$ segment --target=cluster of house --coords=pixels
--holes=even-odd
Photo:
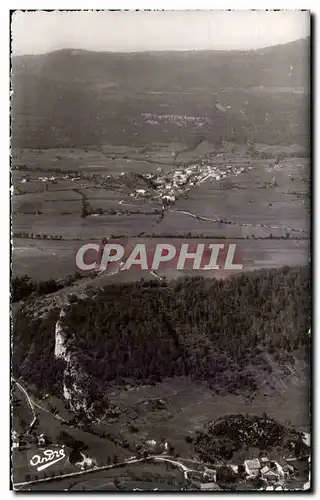
[[[59,176],[54,176],[54,175],[47,177],[49,176],[40,176],[39,175],[38,180],[42,182],[48,182],[50,181],[54,183],[59,180],[66,180],[68,179],[72,181],[79,180],[83,177],[76,175],[78,174],[65,174],[67,175]],[[31,181],[31,179],[30,175],[26,175],[26,176],[22,178],[20,182],[22,183],[26,183]]]
[[[152,453],[156,453],[160,454],[169,452],[169,445],[167,441],[165,440],[160,441],[152,440],[153,439],[145,441],[143,448],[144,450],[149,452]]]
[[[277,461],[271,460],[267,457],[262,457],[259,459],[245,460],[244,465],[245,471],[248,479],[253,478],[259,476],[263,480],[264,480],[268,483],[283,482],[285,478],[294,473],[294,469],[292,465],[286,464],[282,467]]]
[[[198,185],[210,178],[214,179],[218,181],[226,177],[230,174],[238,175],[245,171],[245,167],[236,167],[233,165],[224,165],[222,169],[212,165],[208,164],[206,160],[202,160],[197,163],[175,169],[163,175],[145,174],[144,177],[153,180],[153,184],[156,186],[157,198],[161,198],[164,204],[174,203],[178,195],[179,195],[188,191],[193,187]],[[145,196],[147,193],[147,189],[136,189],[132,196]]]
[[[48,440],[44,433],[40,433],[39,435],[29,434],[21,434],[16,431],[12,431],[12,450],[16,450],[20,451],[36,446],[40,447],[48,445]]]
[[[286,486],[287,480],[294,477],[296,473],[296,469],[294,465],[295,459],[282,459],[282,466],[276,461],[265,456],[263,457],[245,460],[243,464],[237,465],[230,465],[223,467],[229,469],[234,478],[244,479],[248,484],[258,479],[260,480],[261,488],[263,490],[284,490],[288,489]],[[217,483],[217,469],[215,470],[206,468],[203,477],[207,481],[200,484],[200,490],[209,491],[220,489]],[[310,456],[307,459],[310,467]],[[309,483],[308,482],[303,487],[304,490]],[[212,482],[207,482],[208,478]]]
[[[160,115],[149,113],[142,113],[141,115],[142,119],[145,123],[153,125],[154,124],[163,123],[174,124],[180,127],[190,125],[201,127],[208,126],[212,125],[213,122],[211,117],[207,116],[196,116],[178,115],[174,115],[168,114]]]

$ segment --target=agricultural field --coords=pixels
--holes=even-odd
[[[308,202],[310,183],[310,167],[308,158],[292,155],[305,152],[296,145],[279,147],[257,144],[253,151],[244,146],[224,143],[222,152],[218,153],[212,143],[203,141],[187,152],[181,143],[155,143],[143,148],[104,145],[102,153],[93,149],[19,150],[19,158],[29,166],[27,170],[12,170],[13,189],[12,206],[13,256],[13,275],[26,273],[33,277],[58,277],[75,272],[74,255],[82,242],[97,241],[113,236],[146,237],[152,246],[152,235],[158,238],[187,237],[222,239],[229,243],[233,241],[240,247],[245,270],[290,264],[295,265],[307,263],[309,258],[309,222]],[[137,175],[166,175],[166,167],[173,173],[180,168],[181,155],[190,155],[182,160],[188,164],[200,156],[226,176],[205,179],[179,195],[174,202],[163,210],[161,200],[153,194],[148,196],[137,196],[135,185],[146,187]],[[83,161],[80,171],[71,172],[67,164],[70,159]],[[163,270],[167,278],[180,276],[182,272]],[[65,173],[54,169],[57,163],[53,159],[64,162]],[[171,164],[157,164],[161,155],[167,158],[171,155]],[[95,155],[101,160],[99,168],[92,168]],[[258,156],[264,151],[276,157],[267,159]],[[121,272],[117,279],[126,279]],[[13,163],[17,161],[17,151]]]
[[[31,196],[27,194],[12,197],[12,210],[13,214],[20,214],[53,215],[74,214],[79,216],[81,212],[81,196],[77,193],[73,191],[59,191],[54,193],[46,191],[42,193],[36,192]]]
[[[12,168],[18,168],[21,172],[24,166],[29,171],[40,172],[40,175],[45,175],[47,167],[52,171],[70,172],[83,171],[113,174],[119,175],[122,171],[129,172],[139,172],[143,173],[154,172],[158,168],[165,169],[173,163],[176,154],[186,149],[182,144],[174,143],[170,144],[152,145],[147,147],[133,148],[126,146],[112,146],[107,144],[103,144],[96,148],[71,149],[65,148],[58,149],[20,150],[13,150],[12,155]],[[196,154],[198,157],[203,155]]]
[[[79,270],[76,265],[76,253],[82,244],[82,241],[68,240],[35,240],[16,238],[13,244],[12,267],[13,276],[17,276],[26,274],[38,281],[50,279],[60,279],[67,275],[72,274]],[[96,286],[101,286],[113,282],[122,282],[139,280],[143,277],[145,279],[154,279],[154,277],[145,271],[138,271],[134,268],[125,272],[122,272],[114,276],[105,274],[92,278],[88,277],[75,284],[68,288],[70,292],[75,292],[79,289],[82,289],[89,285]],[[96,243],[101,243],[101,240],[93,240],[89,242]]]
[[[140,172],[138,173],[154,173],[161,168],[162,170],[168,168],[167,165],[164,165],[160,162],[153,161],[151,162],[147,159],[132,158],[124,157],[119,158],[111,159],[104,160],[104,162],[100,164],[89,164],[87,163],[80,167],[79,171],[83,172],[84,171],[88,172],[103,173],[111,175],[118,175],[123,172],[132,173]]]
[[[275,236],[284,236],[284,232],[288,231],[293,238],[301,235],[306,237],[309,230],[309,215],[304,204],[309,195],[309,187],[307,181],[310,175],[310,168],[306,159],[290,158],[278,165],[274,165],[266,160],[258,165],[252,160],[247,170],[240,175],[228,177],[219,181],[209,180],[192,190],[187,197],[178,200],[175,206],[175,210],[188,211],[200,216],[219,219],[234,222],[238,229],[239,236],[248,237],[252,232],[258,237],[268,237],[271,232]],[[233,227],[225,227],[225,236],[235,236]],[[166,225],[167,220],[163,219],[162,226]]]
[[[61,236],[65,239],[75,239],[88,240],[109,237],[112,235],[120,236],[121,235],[136,236],[142,232],[152,232],[158,217],[152,214],[146,215],[142,214],[122,215],[105,215],[97,216],[93,215],[89,216],[84,219],[79,216],[75,218],[72,214],[68,215],[61,214],[58,224],[55,215],[49,214],[43,217],[36,215],[12,215],[12,222],[15,233],[29,233],[54,236]]]
[[[12,166],[21,168],[26,167],[30,170],[41,171],[45,171],[47,167],[51,170],[59,170],[70,171],[78,169],[83,163],[88,161],[100,163],[105,162],[106,158],[103,152],[98,148],[93,147],[89,148],[85,148],[73,149],[69,148],[33,149],[27,149],[13,148],[12,153]]]
[[[76,241],[35,240],[28,239],[14,238],[12,250],[12,272],[14,276],[27,274],[37,280],[50,279],[50,278],[57,279],[73,273],[77,271],[75,257],[77,245]]]
[[[148,251],[148,255],[153,256],[156,244],[165,242],[174,245],[178,248],[184,243],[189,243],[190,252],[194,245],[201,243],[207,248],[210,243],[224,244],[226,250],[231,243],[235,243],[239,260],[243,265],[243,271],[251,271],[262,267],[269,268],[290,265],[294,266],[308,264],[310,252],[310,244],[308,240],[272,239],[236,239],[198,238],[192,240],[183,238],[137,238],[131,237],[126,244],[131,249],[138,243],[144,243]],[[13,275],[27,274],[34,279],[38,280],[51,278],[58,279],[78,271],[75,260],[76,252],[84,242],[79,240],[51,240],[47,239],[35,240],[15,238],[13,244],[12,267]],[[141,278],[148,279],[152,277],[148,271],[141,271],[133,266],[130,270],[122,271],[115,276],[111,276],[102,274],[98,277],[85,279],[85,283],[99,286],[113,282],[136,280]],[[185,269],[180,271],[175,269],[177,259],[160,268],[157,274],[170,279],[186,274],[193,274],[197,272],[191,269],[192,261]],[[223,269],[215,271],[206,271],[206,276],[212,275],[217,278],[225,277],[230,274]],[[101,233],[101,239],[90,238],[85,242],[101,243],[102,238],[106,237],[109,233]],[[204,271],[198,271],[201,275]],[[135,217],[130,215],[129,219]],[[237,272],[232,270],[231,274]]]

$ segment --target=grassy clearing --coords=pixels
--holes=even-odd
[[[303,364],[298,363],[294,373],[285,378],[275,375],[273,380],[267,381],[276,387],[270,393],[267,383],[265,388],[261,388],[260,394],[251,402],[246,401],[243,397],[234,395],[224,396],[216,395],[203,384],[181,379],[170,379],[154,386],[148,386],[116,391],[111,395],[111,401],[122,409],[122,415],[117,423],[112,425],[113,429],[132,439],[130,431],[130,424],[134,424],[139,430],[134,435],[136,440],[153,439],[159,441],[163,438],[168,439],[174,446],[176,451],[182,456],[191,457],[196,454],[192,451],[192,446],[184,440],[187,435],[194,435],[195,431],[202,428],[209,421],[230,413],[244,413],[260,415],[264,412],[269,416],[284,424],[289,422],[303,430],[308,431],[309,425],[308,373]],[[165,408],[161,410],[154,410],[149,401],[160,399],[165,403]]]

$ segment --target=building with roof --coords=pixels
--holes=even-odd
[[[279,480],[279,476],[275,471],[271,469],[267,466],[264,466],[260,471],[262,479],[265,479],[268,483],[272,482],[276,482]]]
[[[48,442],[47,438],[44,433],[41,433],[37,438],[37,442],[38,446],[45,446]]]
[[[293,475],[295,471],[294,467],[291,465],[289,464],[287,464],[283,466],[283,471],[285,475],[286,476]]]
[[[270,469],[277,473],[280,479],[283,479],[284,477],[284,472],[282,466],[277,462],[273,460],[271,460],[269,465]]]
[[[21,443],[21,436],[18,432],[14,431],[12,431],[12,449],[20,449]]]
[[[270,464],[270,459],[266,456],[261,457],[259,458],[261,466],[262,467],[263,467]]]
[[[259,473],[261,466],[259,459],[255,458],[257,459],[252,459],[246,460],[244,461],[244,465],[246,473],[250,476],[255,476]]]

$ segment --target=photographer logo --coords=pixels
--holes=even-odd
[[[62,460],[66,456],[63,448],[59,449],[61,450],[54,450],[48,449],[44,451],[42,455],[37,454],[32,457],[29,462],[32,467],[37,467],[37,471],[41,471]]]

